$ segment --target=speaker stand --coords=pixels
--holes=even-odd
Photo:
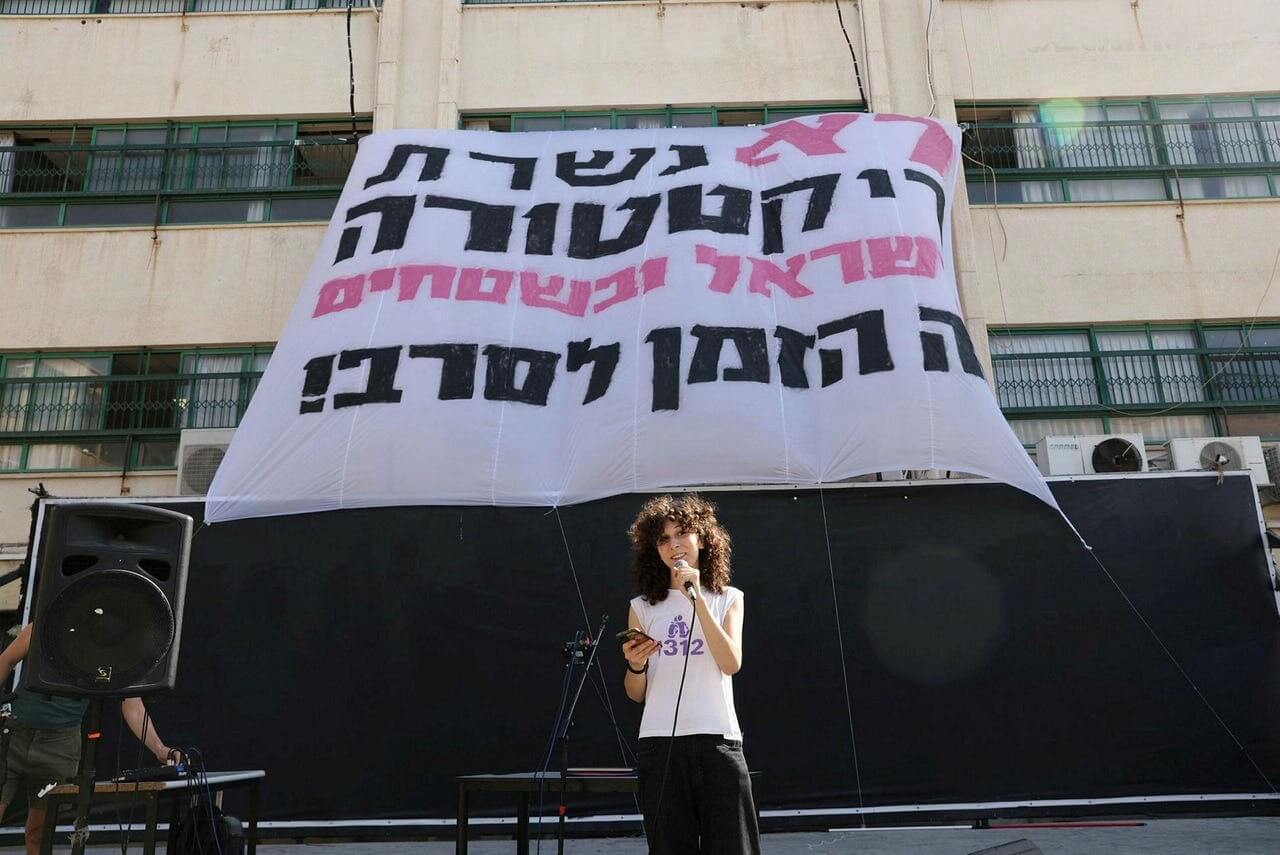
[[[101,734],[100,732],[104,702],[102,698],[96,697],[89,701],[87,722],[82,740],[81,761],[78,783],[77,815],[71,837],[72,855],[83,855],[89,835],[89,825],[88,820],[91,802],[96,786],[96,746]]]

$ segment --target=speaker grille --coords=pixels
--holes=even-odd
[[[118,570],[91,571],[72,581],[52,602],[38,625],[43,658],[67,681],[76,687],[100,692],[129,685],[150,672],[168,652],[175,635],[174,615],[159,586],[140,574]]]

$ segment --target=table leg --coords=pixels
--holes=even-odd
[[[256,847],[258,839],[259,797],[259,779],[254,779],[250,785],[249,802],[249,826],[247,846],[248,855],[256,855]]]
[[[458,782],[458,808],[455,837],[456,843],[456,855],[467,855],[468,847],[467,831],[468,817],[467,790],[464,782]]]
[[[46,800],[46,811],[40,850],[40,855],[52,855],[54,841],[57,831],[57,816],[60,804],[56,797],[48,796]]]
[[[146,797],[146,803],[143,850],[143,855],[154,855],[158,821],[158,792],[153,791]]]
[[[517,824],[516,831],[517,855],[529,855],[529,827],[530,823],[529,808],[529,793],[521,791],[517,797]]]

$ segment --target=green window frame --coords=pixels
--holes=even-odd
[[[621,109],[467,113],[460,117],[459,127],[464,129],[482,122],[496,122],[501,126],[488,129],[502,131],[600,129],[633,129],[641,118],[657,119],[659,123],[650,127],[706,126],[713,127],[760,124],[828,112],[865,112],[865,106],[854,103],[818,105],[765,105],[741,107],[698,106],[692,107],[663,107],[647,109]],[[745,121],[758,115],[760,122]],[[705,124],[700,121],[704,116],[707,120]],[[558,127],[550,127],[558,120]]]
[[[0,228],[40,228],[185,225],[221,223],[324,222],[331,217],[356,153],[349,117],[306,121],[289,118],[185,123],[147,122],[90,126],[0,127],[0,136],[14,135],[13,145],[0,145]],[[368,132],[372,119],[357,119],[356,132]]]
[[[1191,98],[1112,99],[1088,101],[1000,102],[957,105],[958,118],[964,125],[965,175],[971,204],[1052,204],[1072,202],[1183,201],[1193,199],[1256,199],[1280,197],[1280,93],[1244,95],[1208,95]]]
[[[1176,415],[1208,417],[1215,435],[1225,433],[1232,415],[1280,414],[1280,323],[1238,324],[1197,322],[1190,324],[1099,325],[1039,328],[991,328],[988,333],[997,398],[1006,417],[1012,422],[1021,419],[1100,418],[1104,432],[1111,432],[1113,420]],[[1279,433],[1262,437],[1268,440],[1280,439]]]
[[[105,351],[0,352],[0,472],[67,472],[173,470],[179,431],[190,428],[238,426],[274,347],[269,344],[231,348],[141,349]],[[41,364],[58,361],[100,362],[107,372],[48,376]],[[70,454],[60,454],[62,448],[74,449]],[[97,458],[99,465],[84,463]]]
[[[178,14],[211,12],[291,11],[346,10],[348,0],[128,0],[124,2],[105,0],[0,0],[0,15],[91,15],[114,14]],[[362,9],[370,7],[370,0],[351,0],[352,8]]]

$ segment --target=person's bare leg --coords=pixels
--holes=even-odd
[[[39,855],[43,834],[46,811],[43,807],[29,807],[25,827],[25,835],[26,855]]]

